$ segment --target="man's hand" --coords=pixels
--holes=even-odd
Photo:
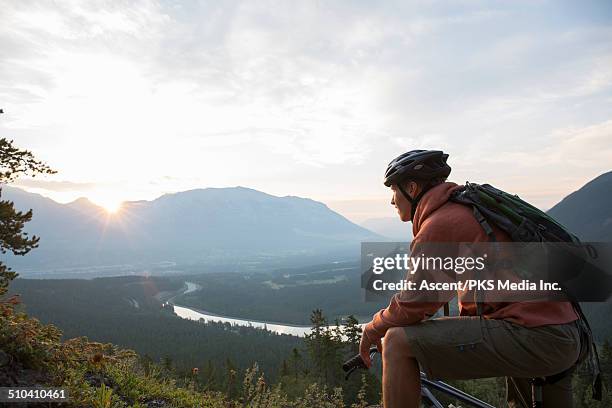
[[[369,351],[372,345],[376,345],[379,352],[382,353],[382,345],[381,338],[371,329],[371,322],[364,327],[360,344],[360,355],[366,366],[366,367],[370,368],[372,363],[370,357]]]

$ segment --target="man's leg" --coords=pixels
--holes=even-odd
[[[383,379],[382,383],[383,391],[383,402],[385,408],[393,408],[400,407],[417,408],[420,403],[420,395],[421,391],[419,366],[417,360],[411,352],[407,336],[404,329],[399,327],[395,327],[388,330],[384,338],[383,347]]]
[[[383,341],[383,387],[383,398],[387,408],[406,406],[416,407],[420,398],[419,369],[432,379],[463,379],[508,376],[523,378],[552,375],[564,370],[576,361],[579,351],[579,333],[574,324],[558,325],[527,328],[504,321],[467,316],[433,319],[398,329],[390,329]],[[563,389],[562,384],[544,387],[544,400],[554,401]]]

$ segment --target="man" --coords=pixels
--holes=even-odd
[[[393,296],[388,307],[378,312],[364,328],[360,346],[360,354],[367,366],[371,364],[368,351],[373,344],[383,351],[383,400],[385,408],[418,407],[420,402],[420,369],[430,378],[463,379],[507,376],[507,399],[510,407],[529,407],[531,399],[529,378],[556,375],[573,366],[577,361],[580,351],[580,333],[576,322],[578,316],[569,302],[476,303],[459,300],[460,316],[429,319],[445,302],[410,302],[408,292],[399,292]],[[487,242],[489,238],[468,207],[448,200],[451,193],[458,188],[457,184],[445,181],[452,170],[446,162],[448,155],[440,151],[412,150],[399,156],[390,163],[385,174],[384,184],[392,189],[391,204],[396,207],[400,219],[405,222],[412,221],[414,239],[411,244],[412,251],[421,244],[436,242]],[[563,408],[572,406],[570,375],[543,387],[545,407]],[[493,225],[496,241],[507,242],[511,241],[507,234]]]

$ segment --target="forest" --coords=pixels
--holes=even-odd
[[[164,375],[175,379],[178,384],[189,385],[197,389],[221,392],[229,398],[239,398],[247,370],[256,365],[269,384],[277,386],[290,398],[297,398],[305,393],[309,386],[316,383],[329,389],[342,388],[344,404],[355,403],[364,384],[362,396],[370,404],[378,401],[380,389],[380,366],[363,378],[356,374],[346,383],[341,368],[342,362],[357,352],[360,329],[354,316],[348,316],[337,323],[348,324],[348,336],[342,337],[338,329],[334,328],[335,318],[328,319],[322,310],[316,309],[308,313],[308,323],[313,329],[310,336],[303,338],[276,334],[266,330],[218,323],[193,322],[179,318],[155,296],[161,293],[171,293],[181,288],[185,277],[147,277],[131,276],[85,280],[42,280],[16,279],[11,286],[11,293],[21,293],[22,308],[44,323],[51,323],[62,330],[64,339],[87,336],[91,341],[114,344],[137,351],[140,363],[147,371],[156,368]],[[504,397],[504,379],[493,378],[467,381],[450,381],[455,385],[495,405],[500,404]],[[574,375],[575,393],[579,407],[590,407],[589,387],[587,373],[580,371]],[[612,358],[609,343],[604,341],[600,345],[603,371],[608,379],[612,373]]]

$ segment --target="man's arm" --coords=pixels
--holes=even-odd
[[[394,295],[391,299],[389,306],[374,315],[372,321],[364,326],[362,340],[360,346],[360,353],[365,363],[369,367],[369,349],[371,345],[376,345],[380,349],[382,344],[380,340],[391,327],[402,327],[420,322],[434,315],[438,309],[456,296],[457,292],[453,290],[441,291],[434,293],[416,290],[404,290]],[[418,282],[425,280],[429,282],[448,282],[455,281],[456,277],[453,272],[433,270],[418,270],[413,273],[408,272],[406,279],[411,281],[418,277]],[[421,238],[416,236],[411,245],[411,253],[415,256],[425,253],[434,257],[439,247],[423,244]]]

